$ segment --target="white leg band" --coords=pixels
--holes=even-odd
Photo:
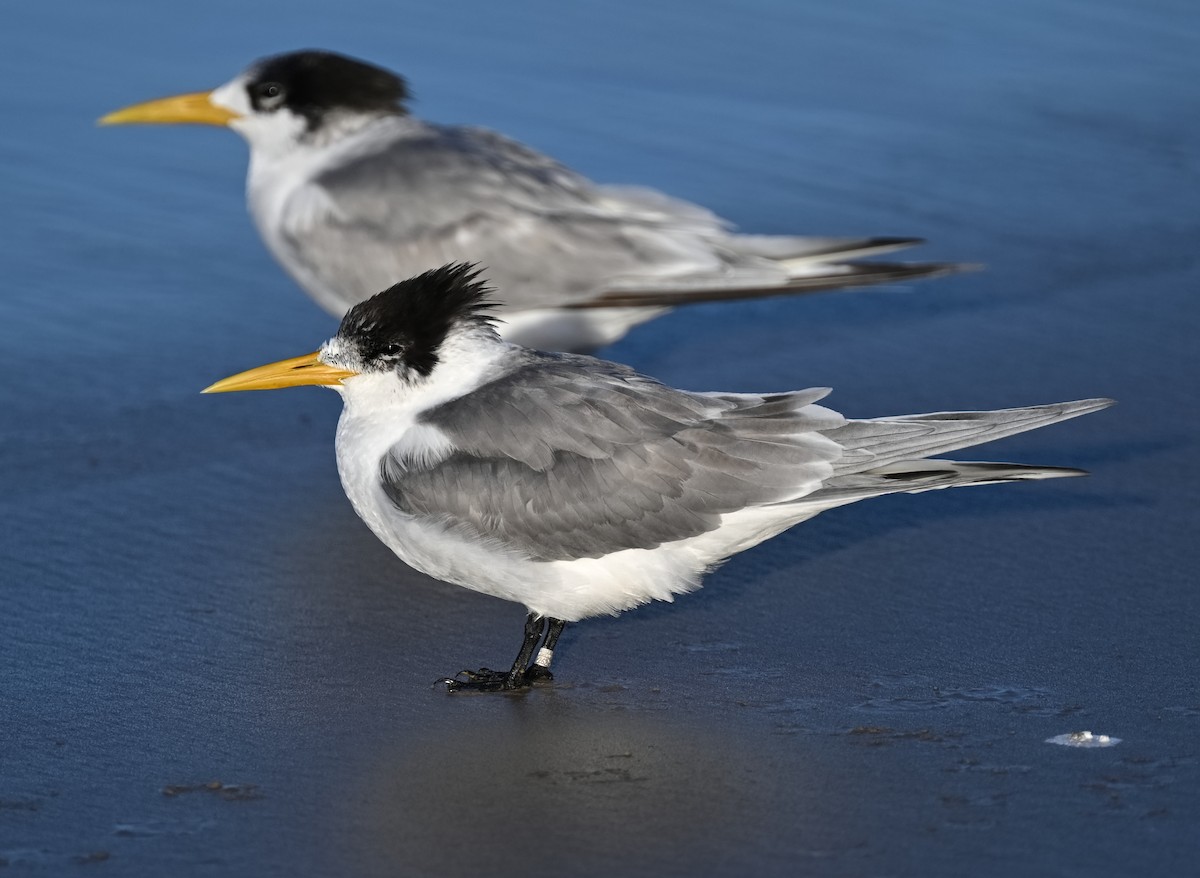
[[[544,648],[540,648],[534,663],[536,665],[545,668],[549,668],[553,655],[553,650],[550,649]]]

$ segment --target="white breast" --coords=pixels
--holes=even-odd
[[[249,211],[264,242],[272,254],[300,286],[306,290],[323,308],[338,317],[345,312],[345,302],[313,271],[299,257],[289,237],[304,232],[334,216],[337,209],[322,188],[311,181],[328,166],[330,156],[326,150],[298,149],[282,157],[264,156],[252,153],[247,180],[247,202]]]
[[[438,428],[419,422],[420,413],[477,388],[502,370],[501,362],[511,349],[493,339],[481,341],[465,334],[448,338],[441,349],[442,362],[428,378],[408,385],[391,374],[365,374],[349,380],[339,388],[345,404],[337,429],[336,449],[339,474],[345,491],[356,511],[373,533],[409,565],[431,576],[481,591],[516,600],[522,574],[517,568],[506,571],[504,552],[495,547],[465,540],[435,522],[415,518],[399,511],[382,489],[381,462],[390,452],[398,461],[427,466],[436,463],[454,450],[449,440]]]
[[[325,189],[314,182],[322,173],[352,161],[359,156],[373,152],[405,130],[403,119],[384,117],[368,121],[351,131],[332,130],[323,140],[314,143],[291,140],[285,149],[250,132],[245,132],[252,148],[247,178],[247,200],[249,211],[262,238],[272,254],[301,286],[327,311],[339,317],[347,310],[346,294],[334,289],[311,263],[295,250],[294,239],[298,236],[319,236],[320,228],[330,222],[350,223],[354,218],[343,216]]]

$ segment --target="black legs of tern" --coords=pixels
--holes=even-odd
[[[528,685],[529,681],[526,674],[535,649],[541,639],[546,620],[531,613],[527,617],[525,625],[522,645],[517,657],[504,680],[503,689],[517,689]]]
[[[528,666],[525,672],[526,678],[530,681],[541,679],[552,679],[553,676],[549,668],[557,642],[566,624],[563,620],[548,618],[548,623],[545,640],[532,665]]]
[[[449,692],[464,691],[510,691],[526,688],[536,680],[547,680],[552,678],[549,668],[558,639],[566,625],[565,621],[547,617],[541,617],[531,613],[526,620],[522,645],[514,664],[508,672],[495,671],[485,668],[476,671],[464,670],[453,678],[444,678],[437,682],[445,684]],[[545,630],[545,638],[535,658],[534,653]]]

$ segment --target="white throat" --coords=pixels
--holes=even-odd
[[[393,504],[383,490],[380,477],[382,459],[390,452],[401,465],[435,465],[454,451],[449,438],[434,426],[420,422],[421,413],[478,388],[506,372],[504,360],[515,349],[476,329],[454,333],[441,347],[441,360],[428,377],[409,382],[392,373],[361,374],[334,388],[343,396],[344,408],[338,424],[336,439],[337,466],[342,485],[357,513],[380,539],[407,560],[411,559],[403,550],[406,541],[395,539],[396,515]],[[339,358],[337,338],[322,348],[322,358],[328,362]]]
[[[498,340],[488,331],[472,327],[452,330],[439,350],[439,362],[428,376],[408,380],[393,373],[365,373],[349,379],[336,389],[342,394],[344,407],[338,426],[337,449],[340,469],[367,461],[373,472],[382,456],[399,444],[426,463],[431,456],[439,458],[451,450],[447,445],[440,456],[437,452],[446,443],[436,430],[418,422],[422,413],[470,392],[507,372],[505,361],[517,349]],[[350,365],[339,340],[335,338],[322,347],[321,359],[332,364]]]

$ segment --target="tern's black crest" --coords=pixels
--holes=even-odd
[[[358,112],[404,114],[409,92],[403,79],[390,71],[358,60],[327,51],[305,50],[265,58],[256,63],[251,70],[247,89],[251,103],[256,110],[265,112],[283,105],[308,119],[309,130],[317,128],[327,112],[338,110]]]
[[[355,346],[365,362],[386,367],[398,363],[427,377],[439,361],[439,351],[449,331],[457,324],[468,323],[490,326],[493,319],[486,313],[495,304],[487,299],[490,291],[474,264],[449,264],[401,282],[353,307],[344,317],[338,331],[338,337]]]

